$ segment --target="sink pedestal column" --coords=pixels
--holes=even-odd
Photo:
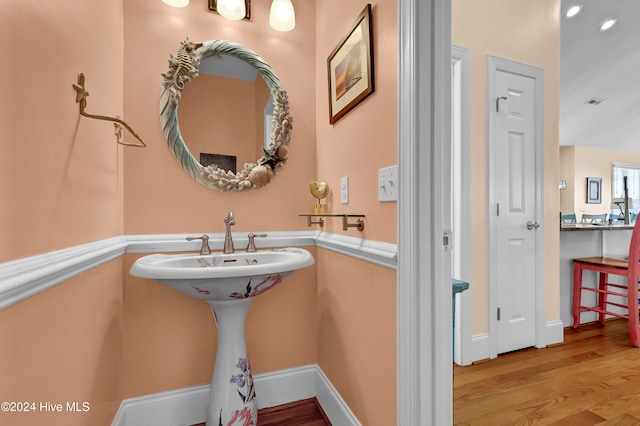
[[[247,355],[245,336],[245,320],[248,308],[253,298],[222,301],[208,301],[216,318],[218,330],[218,339],[216,359],[212,378],[206,424],[208,426],[225,426],[251,424],[256,425],[258,408],[253,380]]]

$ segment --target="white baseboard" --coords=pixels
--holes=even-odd
[[[471,339],[471,357],[469,364],[480,360],[489,359],[491,356],[490,342],[490,338],[488,333],[484,333],[482,334],[474,335]]]
[[[333,425],[356,426],[361,426],[361,424],[354,414],[328,379],[316,364],[317,371],[316,378],[316,397],[328,418]]]
[[[206,410],[209,397],[209,384],[188,388],[170,391],[123,400],[111,426],[188,426],[204,422],[206,417]]]
[[[564,342],[564,324],[560,319],[555,321],[547,322],[544,328],[544,335],[542,336],[541,343],[540,347],[545,347],[549,345],[560,343]]]
[[[362,426],[317,364],[311,365],[255,375],[254,380],[259,409],[275,406],[309,398],[316,397],[332,424],[348,426]],[[187,426],[204,422],[206,418],[206,412],[209,396],[209,384],[123,400],[111,426]]]
[[[490,339],[489,334],[485,333],[472,336],[471,341],[471,353],[470,362],[462,365],[469,365],[474,362],[491,358]],[[543,348],[550,345],[564,342],[564,327],[562,321],[557,320],[545,323],[544,334],[539,340],[538,348]]]

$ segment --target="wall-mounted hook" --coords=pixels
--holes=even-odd
[[[94,119],[103,120],[113,122],[115,127],[116,141],[119,144],[134,147],[146,147],[146,144],[129,125],[118,116],[114,118],[106,116],[91,114],[85,111],[87,104],[86,98],[90,95],[86,90],[85,85],[85,77],[83,73],[78,74],[78,82],[71,86],[77,91],[76,99],[76,103],[79,103],[80,115]],[[122,128],[124,127],[141,143],[129,143],[122,141]]]

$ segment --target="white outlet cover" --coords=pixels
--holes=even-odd
[[[378,198],[380,202],[384,202],[397,201],[398,187],[397,188],[398,178],[397,165],[390,167],[379,169],[378,176]]]
[[[346,177],[342,177],[340,182],[341,196],[341,203],[344,204],[348,204],[349,200],[349,179],[347,175]]]

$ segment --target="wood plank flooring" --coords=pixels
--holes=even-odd
[[[296,426],[331,426],[331,424],[316,398],[303,400],[275,407],[259,410],[257,426],[275,426],[279,425]]]
[[[581,426],[640,425],[640,349],[631,346],[627,320],[608,320],[604,326],[597,323],[583,325],[576,331],[570,328],[565,329],[565,343],[544,349],[532,348],[501,355],[496,359],[465,367],[454,365],[454,425],[488,425],[548,425]]]
[[[274,407],[266,408],[259,410],[257,426],[332,426],[329,420],[315,397]],[[193,426],[205,426],[204,422]]]

